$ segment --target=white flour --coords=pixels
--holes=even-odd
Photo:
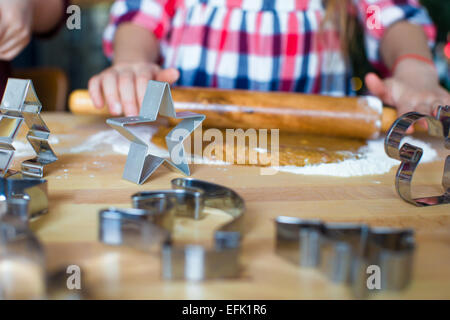
[[[34,156],[35,154],[34,150],[33,149],[28,141],[23,141],[17,140],[13,142],[13,146],[15,149],[14,157],[21,157]],[[55,145],[59,143],[59,139],[58,137],[54,135],[50,135],[49,140],[50,145]]]
[[[349,159],[335,163],[327,163],[315,165],[309,165],[301,167],[297,166],[284,166],[276,167],[277,170],[294,174],[313,175],[325,175],[330,176],[345,177],[383,174],[389,172],[391,168],[398,165],[399,161],[390,158],[385,154],[384,147],[384,139],[370,140],[367,145],[359,150],[360,155],[358,159]],[[130,142],[114,130],[106,130],[90,136],[85,142],[69,150],[69,153],[76,153],[99,150],[102,146],[117,154],[127,155]],[[403,142],[408,142],[413,145],[423,148],[424,152],[421,163],[433,162],[437,157],[437,152],[428,144],[424,142],[410,137],[406,137]],[[229,165],[228,163],[195,156],[194,160],[196,164]],[[151,137],[158,129],[154,127],[138,127],[133,130],[138,130],[145,134],[145,140],[149,141]],[[160,148],[150,142],[150,150],[152,154],[162,157],[168,157],[168,151]],[[257,148],[257,152],[267,152],[267,150]]]
[[[92,151],[96,151],[104,147],[115,153],[120,154],[127,155],[128,153],[130,142],[115,130],[104,130],[106,131],[101,131],[91,136],[81,144],[72,148],[67,152],[72,153],[79,153]],[[134,130],[139,133],[144,140],[149,141],[154,133],[157,131],[157,127],[153,127],[136,127]],[[151,143],[150,144],[150,148],[153,154],[162,157],[168,157],[168,152]]]
[[[277,167],[278,171],[307,175],[323,175],[341,177],[345,177],[383,174],[389,172],[392,167],[397,166],[400,162],[387,156],[384,150],[384,139],[368,140],[368,145],[360,149],[361,155],[359,159],[349,159],[335,163],[328,163],[313,165],[308,165],[303,167],[293,166],[285,166]],[[423,149],[423,155],[420,163],[425,163],[434,161],[437,157],[437,152],[428,144],[422,141],[407,136],[401,143],[407,142]]]
[[[105,130],[91,136],[84,142],[82,144],[70,149],[68,153],[78,153],[98,150],[102,147],[105,147],[117,154],[127,155],[129,150],[130,142],[116,131],[114,130]],[[138,132],[144,141],[150,141],[153,134],[157,133],[158,127],[144,126],[138,127],[138,126],[132,130]],[[159,147],[151,142],[149,144],[149,151],[154,155],[164,158],[170,157],[168,151]],[[194,155],[193,160],[192,161],[198,164],[230,165],[227,163],[222,161],[209,159]]]

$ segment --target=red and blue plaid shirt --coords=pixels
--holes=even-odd
[[[114,33],[120,23],[130,22],[146,28],[160,40],[163,67],[176,67],[182,75],[176,85],[214,87],[229,89],[235,88],[268,91],[292,91],[308,93],[334,95],[353,95],[350,82],[352,72],[349,64],[341,50],[339,34],[331,23],[324,23],[325,9],[322,0],[116,0],[111,9],[111,21],[104,33],[104,47],[106,55],[112,58]],[[425,9],[420,6],[416,0],[353,0],[351,11],[357,14],[360,24],[364,29],[367,55],[372,64],[379,67],[382,63],[379,52],[380,40],[389,26],[398,21],[405,20],[423,26],[431,45],[436,31]]]

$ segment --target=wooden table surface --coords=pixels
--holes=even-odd
[[[108,128],[102,118],[64,114],[45,114],[44,118],[54,134],[58,135],[59,143],[53,146],[60,159],[47,168],[46,177],[49,183],[50,208],[48,214],[32,222],[32,228],[45,245],[47,258],[48,270],[65,269],[68,265],[75,264],[81,266],[84,288],[88,287],[92,298],[159,299],[329,299],[353,298],[347,287],[330,283],[320,272],[297,267],[274,254],[274,219],[279,215],[319,219],[329,222],[362,222],[374,226],[408,227],[415,229],[417,244],[413,280],[409,288],[399,293],[389,292],[376,294],[374,298],[426,299],[433,298],[450,298],[450,205],[421,208],[415,207],[399,199],[394,190],[395,167],[385,175],[344,178],[321,176],[308,176],[280,173],[270,176],[261,176],[257,167],[235,166],[191,165],[192,177],[232,187],[245,199],[247,207],[246,218],[247,224],[242,253],[243,272],[239,279],[201,282],[163,281],[160,277],[160,264],[158,254],[143,253],[133,249],[107,246],[98,242],[98,210],[112,206],[130,207],[130,196],[137,191],[169,188],[171,179],[181,176],[163,166],[141,187],[121,179],[126,157],[102,150],[76,154],[66,151],[81,143],[90,135]],[[200,221],[179,218],[176,223],[176,239],[183,240],[190,239],[210,245],[214,229],[226,219],[225,214],[215,213]],[[432,143],[439,152],[441,161],[421,166],[415,177],[415,185],[418,195],[442,193],[441,181],[445,151],[438,141]],[[20,162],[16,158],[14,167]]]

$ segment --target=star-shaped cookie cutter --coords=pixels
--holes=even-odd
[[[58,159],[50,146],[48,142],[50,131],[41,117],[40,113],[42,109],[42,105],[39,100],[36,93],[31,80],[14,79],[9,78],[0,107],[0,177],[6,176],[14,154],[15,149],[12,144],[24,120],[28,128],[27,139],[36,153],[36,157],[22,162],[21,169],[24,176],[35,178],[43,178],[44,166],[50,164]]]
[[[179,170],[186,175],[190,175],[190,171],[189,166],[186,160],[183,143],[188,136],[200,125],[205,118],[204,115],[188,112],[175,112],[175,110],[169,84],[155,81],[149,81],[140,112],[139,116],[107,119],[107,124],[116,130],[131,142],[129,151],[123,174],[123,178],[137,184],[143,184],[158,167],[164,163],[168,163],[173,167]],[[131,130],[131,126],[151,123],[157,121],[158,115],[182,120],[165,138],[169,153],[170,160],[152,154],[148,154],[149,146],[149,141],[144,141],[141,135]]]
[[[423,149],[407,143],[400,145],[402,140],[406,134],[407,129],[420,119],[425,119],[428,125],[428,134],[432,136],[444,138],[444,142],[445,148],[450,150],[450,138],[449,134],[450,122],[450,106],[440,106],[437,113],[436,118],[415,112],[406,113],[396,120],[388,132],[385,141],[385,150],[388,156],[401,162],[400,166],[396,174],[395,184],[398,195],[405,201],[418,206],[430,206],[450,203],[450,154],[446,157],[442,182],[444,193],[439,196],[433,196],[413,199],[411,192],[411,184],[414,172],[419,163],[423,153]]]

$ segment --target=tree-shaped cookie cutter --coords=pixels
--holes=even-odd
[[[24,120],[28,128],[27,139],[36,153],[36,157],[22,162],[21,169],[22,173],[25,177],[42,178],[44,171],[44,166],[50,164],[58,159],[50,146],[48,139],[49,139],[50,131],[41,117],[40,114],[42,106],[37,96],[31,80],[13,79],[9,78],[0,107],[0,176],[4,177],[8,174],[8,170],[15,150],[12,144]]]
[[[428,134],[437,137],[443,137],[446,150],[450,148],[450,138],[449,134],[450,120],[450,106],[439,106],[436,118],[415,112],[406,113],[396,120],[388,132],[385,141],[385,150],[388,156],[402,162],[397,172],[395,184],[397,192],[402,199],[417,206],[430,206],[450,203],[450,156],[446,157],[442,182],[444,193],[439,196],[433,196],[413,199],[411,192],[411,184],[414,172],[419,163],[423,153],[423,149],[407,143],[400,145],[402,140],[406,134],[407,129],[420,119],[425,119],[428,125]]]
[[[180,178],[172,180],[172,190],[163,190],[143,192],[132,195],[133,209],[107,209],[99,212],[99,240],[104,243],[112,245],[122,245],[129,246],[143,250],[149,250],[153,244],[162,244],[161,252],[162,274],[163,278],[176,280],[183,279],[194,281],[211,279],[237,277],[241,269],[239,263],[242,225],[243,215],[245,211],[245,202],[237,193],[227,187],[191,178]],[[178,245],[173,243],[172,238],[173,220],[175,216],[184,216],[199,220],[202,216],[204,207],[220,209],[230,215],[233,219],[215,231],[213,248],[207,248],[201,245]]]

